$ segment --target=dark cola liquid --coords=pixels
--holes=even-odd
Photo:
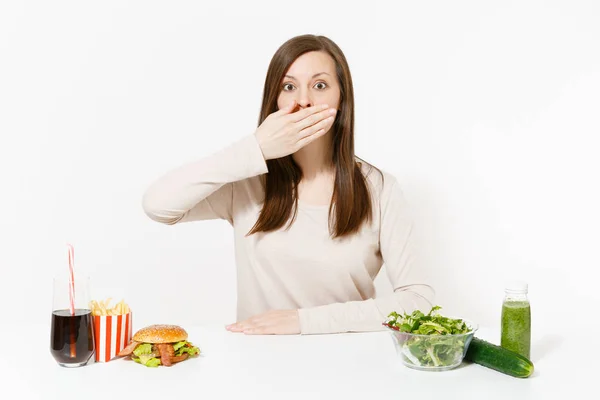
[[[52,313],[51,336],[50,350],[52,355],[59,364],[72,365],[82,365],[86,363],[94,353],[94,340],[93,333],[92,318],[90,310],[82,309],[75,309],[75,315],[71,315],[70,310],[57,310]]]

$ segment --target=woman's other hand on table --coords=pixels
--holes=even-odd
[[[298,310],[273,310],[262,314],[257,315],[243,321],[231,324],[226,327],[227,331],[258,335],[271,334],[300,334],[300,326]]]

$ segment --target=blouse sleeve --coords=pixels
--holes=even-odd
[[[212,155],[194,162],[181,166],[167,173],[154,182],[147,190],[143,197],[143,208],[145,212],[151,219],[166,224],[173,224],[190,221],[212,219],[226,219],[233,225],[233,183],[237,181],[267,173],[267,165],[259,145],[254,135],[249,135]]]

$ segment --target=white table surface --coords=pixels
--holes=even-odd
[[[105,363],[94,363],[79,368],[69,369],[58,366],[49,352],[50,327],[42,325],[12,330],[3,328],[0,332],[2,346],[0,367],[1,399],[130,399],[134,400],[199,398],[206,399],[347,399],[408,398],[417,400],[430,399],[552,399],[564,394],[569,398],[585,391],[597,397],[596,385],[600,378],[599,359],[587,359],[585,352],[574,350],[586,342],[568,342],[561,336],[544,337],[533,344],[535,372],[529,379],[514,378],[480,366],[464,362],[459,368],[444,372],[425,372],[409,369],[401,364],[388,332],[299,336],[249,336],[228,332],[221,326],[185,327],[189,334],[189,340],[202,349],[202,356],[169,367],[148,368],[127,360],[120,359]],[[493,341],[497,333],[481,328],[476,336]]]

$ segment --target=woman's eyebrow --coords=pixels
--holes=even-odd
[[[313,79],[321,75],[329,75],[328,73],[324,72],[319,72],[321,73],[314,74],[311,79]],[[286,78],[290,78],[291,79],[296,80],[296,78],[290,75],[285,75]]]

